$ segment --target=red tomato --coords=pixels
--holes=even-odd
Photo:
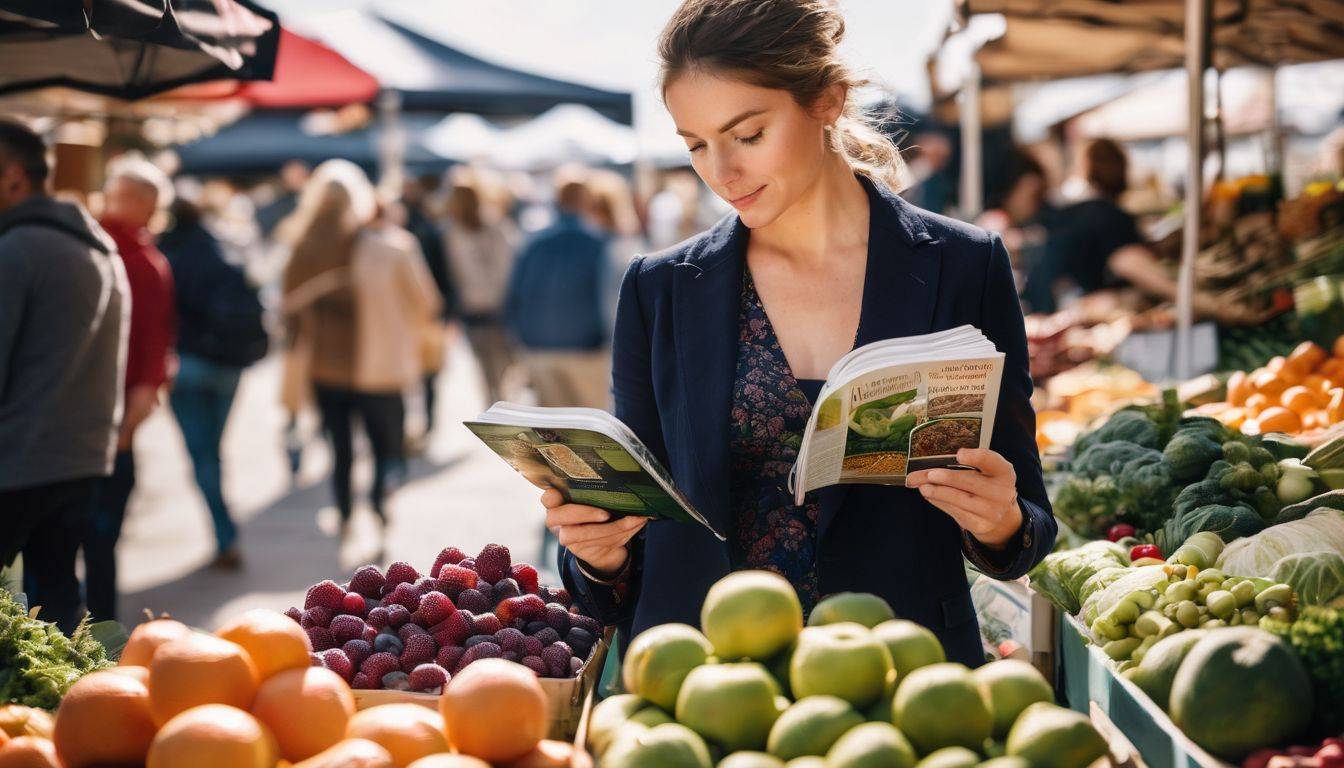
[[[1148,544],[1136,545],[1131,549],[1130,554],[1131,561],[1148,558],[1164,559],[1160,549],[1156,545]]]
[[[1115,542],[1123,538],[1134,536],[1137,530],[1131,525],[1123,523],[1119,523],[1110,527],[1107,532],[1107,540]]]

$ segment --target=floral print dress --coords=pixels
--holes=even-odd
[[[762,569],[778,573],[792,582],[808,614],[819,598],[816,564],[816,527],[820,508],[814,494],[808,494],[802,507],[795,505],[788,489],[788,476],[797,456],[814,400],[824,382],[794,379],[748,270],[744,270],[740,307],[737,360],[730,417],[730,502],[732,513],[731,555],[733,569]]]

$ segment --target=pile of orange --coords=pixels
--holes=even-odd
[[[1344,421],[1344,336],[1340,336],[1329,351],[1311,341],[1302,342],[1286,357],[1275,357],[1262,367],[1250,372],[1236,371],[1228,379],[1226,401],[1199,407],[1196,411],[1217,418],[1229,427],[1250,435],[1278,432],[1294,435],[1304,435],[1318,432]]]
[[[344,679],[328,669],[310,666],[310,640],[297,623],[282,614],[259,609],[245,613],[211,636],[167,618],[141,624],[131,635],[118,667],[90,674],[76,682],[62,700],[49,736],[12,736],[0,728],[0,768],[88,768],[111,765],[143,765],[149,768],[484,768],[569,768],[592,765],[588,756],[565,742],[544,740],[549,722],[549,703],[535,674],[526,667],[500,659],[479,660],[450,681],[435,709],[417,704],[384,704],[357,713],[352,692]]]

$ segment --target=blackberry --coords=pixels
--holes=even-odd
[[[540,677],[544,677],[548,676],[548,667],[544,660],[537,655],[528,655],[523,658],[520,663],[530,669]]]
[[[554,629],[548,626],[538,632],[533,636],[545,646],[549,646],[560,641],[560,634]]]
[[[498,644],[494,635],[474,635],[466,640],[464,644],[464,648],[471,648],[482,643],[490,642]]]
[[[549,624],[543,621],[529,621],[524,628],[524,632],[529,635],[534,635],[538,632],[549,627]]]
[[[546,613],[546,621],[548,625],[562,635],[569,631],[571,624],[570,615],[566,608],[556,603],[547,604]]]
[[[500,602],[506,599],[521,596],[520,585],[512,578],[505,578],[494,584],[492,592],[493,598],[496,603]]]
[[[380,633],[375,639],[372,645],[374,651],[380,653],[390,653],[399,657],[404,649],[404,642],[397,635],[386,633]]]

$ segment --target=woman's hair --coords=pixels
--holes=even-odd
[[[639,234],[641,228],[630,187],[624,178],[617,172],[608,170],[593,171],[588,180],[593,218],[605,229],[618,235],[626,236]]]
[[[454,175],[445,203],[445,211],[453,224],[473,232],[481,230],[484,225],[481,196],[474,180],[462,174]]]
[[[689,71],[703,70],[725,75],[762,87],[787,91],[802,108],[812,110],[831,86],[843,85],[846,95],[842,115],[827,136],[831,149],[842,154],[855,170],[898,191],[907,185],[905,165],[894,142],[880,131],[855,101],[854,91],[868,83],[842,62],[837,49],[846,28],[841,13],[826,0],[685,0],[664,28],[660,38],[661,82],[663,90],[677,77]]]
[[[292,248],[291,262],[319,267],[316,271],[348,264],[359,229],[373,221],[378,209],[376,193],[364,172],[356,165],[345,160],[335,159],[324,162],[316,168],[302,190],[295,211],[277,226],[278,238]]]
[[[1113,200],[1117,199],[1128,189],[1127,158],[1124,149],[1116,142],[1110,139],[1100,138],[1088,142],[1083,152],[1083,172],[1086,181],[1102,195]]]

